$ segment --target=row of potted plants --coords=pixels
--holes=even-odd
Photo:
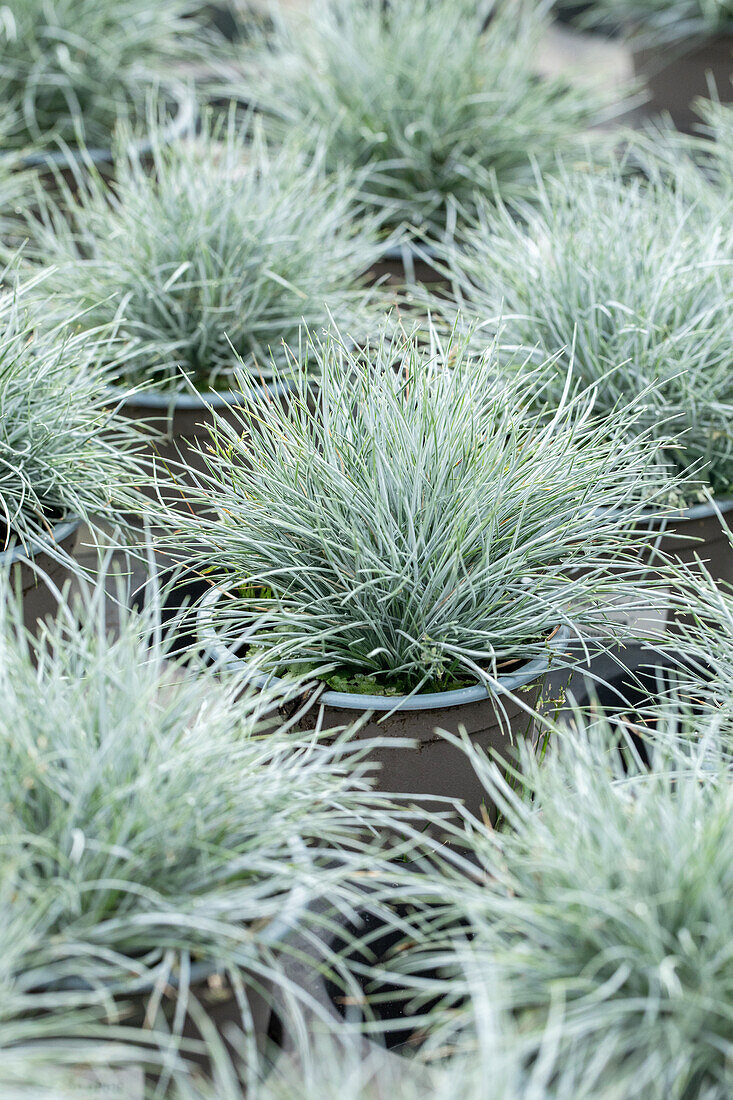
[[[645,180],[597,155],[574,173],[533,149],[553,178],[542,183],[522,143],[491,181],[476,136],[487,136],[465,95],[466,139],[448,173],[431,162],[421,192],[405,149],[359,152],[358,171],[339,160],[327,124],[314,143],[296,120],[280,148],[267,150],[252,121],[206,119],[196,141],[173,144],[153,125],[147,152],[122,137],[112,190],[89,161],[32,193],[23,214],[25,287],[6,272],[1,434],[6,576],[2,601],[3,903],[13,937],[6,967],[9,1070],[54,1048],[74,1067],[65,1089],[103,1088],[93,1062],[121,1069],[112,1085],[127,1095],[292,1095],[293,1080],[326,1094],[349,1063],[355,1089],[485,1093],[486,1058],[496,1058],[514,1095],[725,1096],[725,923],[714,903],[725,891],[730,598],[680,544],[658,541],[665,523],[689,531],[702,508],[721,551],[714,572],[724,582],[733,556],[723,523],[729,479],[726,177],[690,142],[679,184],[670,181],[669,156],[639,148]],[[123,526],[127,544],[135,539],[131,516],[145,517],[166,557],[184,558],[208,590],[202,603],[163,626],[154,585],[139,615],[106,575],[77,602],[61,594],[61,569],[79,571],[56,523]],[[677,673],[671,697],[620,723],[578,709],[553,720],[573,672],[593,681],[596,651],[647,633]],[[347,9],[327,45],[335,74],[342,28],[384,61],[393,76],[420,45],[425,74],[426,42],[479,41],[474,5],[447,24],[445,4]],[[420,231],[425,255],[447,284],[433,295],[411,285],[400,304],[417,320],[404,323],[375,267],[385,248]],[[511,45],[506,13],[485,10],[486,34],[513,73],[530,71]],[[276,23],[261,74],[263,95],[289,66]],[[557,91],[558,121],[572,115],[568,153],[580,126],[576,100]],[[649,604],[672,615],[674,642],[647,626]],[[367,1037],[380,1033],[416,1058],[378,1057]],[[721,995],[701,1007],[701,974],[720,981]],[[639,854],[647,822],[658,822],[658,843]],[[515,135],[530,101],[511,101]],[[354,80],[353,52],[343,51],[344,83]],[[287,1050],[266,1081],[273,1045]],[[709,862],[683,842],[702,836]],[[11,587],[33,591],[17,604]]]
[[[502,812],[501,828],[404,803],[370,792],[368,761],[352,730],[330,744],[274,717],[273,706],[298,684],[254,690],[240,674],[223,682],[212,670],[184,668],[161,639],[156,601],[108,631],[108,594],[103,583],[49,624],[43,641],[30,640],[12,595],[2,604],[3,757],[2,904],[8,947],[3,959],[2,1081],[37,1084],[37,1095],[111,1095],[286,1096],[296,1080],[328,1092],[349,1081],[357,1096],[384,1096],[388,1090],[467,1088],[467,1095],[485,1095],[488,1069],[517,1096],[561,1097],[572,1082],[580,1096],[724,1096],[729,1086],[726,925],[730,783],[731,596],[680,569],[678,599],[693,600],[703,627],[684,629],[686,663],[668,698],[652,701],[627,722],[575,707],[562,721],[543,720],[552,737],[541,761],[525,741],[516,775],[463,743],[489,802]],[[270,997],[289,1031],[288,1052],[268,1073],[267,1051],[259,1052]],[[449,837],[447,848],[425,831],[426,823]]]
[[[79,147],[86,146],[86,159],[109,162],[112,133],[121,119],[144,126],[147,98],[153,89],[162,89],[175,117],[172,134],[185,132],[192,122],[186,86],[193,81],[205,93],[228,87],[262,106],[280,128],[315,123],[329,134],[332,159],[368,168],[369,192],[411,222],[443,221],[446,201],[454,195],[470,200],[474,189],[491,187],[493,169],[500,186],[522,191],[528,183],[528,149],[546,163],[563,143],[571,150],[574,133],[592,121],[599,105],[557,81],[533,77],[531,59],[553,5],[530,3],[415,3],[391,7],[372,2],[341,10],[329,0],[310,5],[307,22],[289,4],[267,6],[240,2],[214,5],[195,0],[166,0],[151,11],[137,0],[122,5],[86,0],[83,9],[65,0],[22,0],[4,18],[0,43],[4,147],[21,150],[31,163],[70,165]],[[706,73],[710,72],[720,98],[728,98],[731,72],[730,12],[726,4],[684,0],[629,4],[627,0],[597,0],[585,5],[555,5],[558,14],[594,31],[622,30],[631,37],[637,72],[650,84],[653,109],[667,108],[687,129],[695,121],[690,106],[696,95],[707,95]]]

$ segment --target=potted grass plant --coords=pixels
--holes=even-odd
[[[74,163],[76,150],[83,146],[85,159],[102,163],[111,160],[112,135],[120,120],[144,126],[148,99],[153,92],[173,103],[176,114],[167,136],[184,132],[193,120],[191,97],[183,90],[176,66],[199,58],[217,46],[198,18],[183,18],[191,4],[186,0],[163,0],[151,6],[142,0],[14,0],[12,6],[4,6],[0,30],[0,99],[4,106],[8,129],[6,144],[24,152],[28,161],[42,165],[68,166]]]
[[[523,1037],[526,1065],[542,1065],[544,1028],[560,1017],[552,1050],[560,1065],[573,1064],[579,1077],[595,1070],[618,1097],[724,1097],[730,1090],[728,986],[731,966],[728,894],[731,859],[730,713],[695,720],[683,700],[667,707],[666,723],[649,732],[647,761],[642,761],[627,743],[619,753],[619,733],[600,716],[575,715],[575,729],[556,737],[541,765],[524,751],[525,796],[519,797],[492,763],[476,761],[491,794],[503,806],[506,828],[492,832],[478,826],[467,839],[477,870],[474,875],[454,874],[453,896],[467,926],[462,938],[435,930],[401,958],[406,981],[435,959],[442,972],[443,987],[427,1049],[471,1049],[481,1011],[511,1012]],[[675,747],[680,726],[687,732],[688,750]],[[422,987],[415,976],[412,990],[418,998]]]
[[[636,136],[635,154],[640,157],[641,170],[649,175],[660,174],[678,188],[683,189],[695,202],[729,203],[733,194],[733,105],[701,98],[695,105],[698,121],[695,134],[677,133],[666,127],[660,127]]]
[[[583,172],[563,172],[538,190],[537,205],[524,207],[518,221],[508,209],[486,208],[446,263],[457,302],[468,317],[479,323],[484,336],[501,328],[506,363],[539,362],[563,347],[578,388],[593,391],[595,415],[607,420],[610,431],[619,431],[617,407],[636,394],[640,416],[627,424],[629,432],[643,431],[666,438],[659,451],[658,472],[660,488],[669,477],[668,515],[655,521],[659,532],[658,550],[689,562],[702,557],[716,577],[733,582],[733,556],[720,519],[733,509],[733,391],[730,364],[733,351],[733,320],[729,306],[733,284],[727,204],[696,203],[661,181],[628,180],[620,165]],[[558,370],[552,382],[530,395],[536,407],[550,417],[565,397],[566,371]],[[432,307],[446,311],[445,303],[435,300]]]
[[[208,114],[195,142],[166,147],[153,135],[154,172],[151,176],[135,154],[119,156],[115,194],[110,196],[100,177],[92,175],[75,197],[67,190],[60,203],[42,199],[42,222],[29,230],[35,241],[33,255],[58,267],[49,280],[64,310],[84,314],[83,324],[114,323],[126,350],[120,357],[115,398],[124,414],[150,422],[163,434],[158,446],[159,470],[172,472],[177,465],[198,461],[193,444],[214,407],[225,417],[239,398],[233,386],[234,370],[243,362],[251,387],[280,401],[290,386],[284,372],[274,381],[269,358],[285,364],[284,343],[296,342],[302,321],[319,328],[332,318],[354,331],[371,295],[361,278],[379,253],[377,218],[361,217],[353,187],[341,176],[327,176],[321,158],[310,159],[293,143],[270,153],[249,120],[240,126],[232,114],[219,122]]]
[[[81,522],[96,530],[101,521],[116,526],[121,510],[134,507],[145,471],[138,459],[139,435],[129,424],[110,413],[107,390],[109,375],[101,365],[114,342],[110,332],[75,333],[71,323],[54,323],[44,318],[37,299],[43,280],[36,279],[4,290],[0,298],[0,564],[10,569],[25,598],[26,623],[30,626],[55,606],[57,586],[61,586],[73,568],[73,554]]]
[[[161,633],[156,600],[139,615],[126,610],[125,591],[118,585],[116,608],[110,603],[108,578],[103,578],[49,623],[42,639],[30,638],[22,625],[22,610],[4,584],[0,609],[2,708],[0,743],[4,789],[0,828],[1,865],[25,853],[11,901],[22,911],[35,899],[46,906],[44,933],[25,942],[9,976],[31,1015],[53,1014],[66,1003],[100,1016],[94,1039],[118,1039],[117,1024],[143,1039],[153,1025],[187,1058],[187,1041],[201,1037],[201,1016],[225,1032],[227,1020],[235,1020],[246,1039],[236,1054],[246,1060],[248,1045],[265,1037],[272,986],[278,979],[278,953],[294,930],[308,927],[310,901],[324,894],[335,908],[353,906],[362,893],[361,877],[378,875],[401,823],[401,811],[371,791],[363,749],[344,738],[328,746],[311,733],[299,736],[274,717],[275,703],[285,696],[220,683],[202,667],[197,675],[174,660]]]
[[[679,129],[688,130],[696,128],[697,120],[693,105],[697,97],[715,97],[725,102],[733,99],[733,6],[728,0],[595,0],[587,17],[597,26],[624,27],[630,44],[635,72],[646,84],[650,97],[645,111],[654,113],[667,112]]]
[[[559,78],[539,78],[532,61],[546,22],[538,5],[461,0],[406,0],[398,5],[375,0],[345,5],[329,0],[317,0],[307,22],[280,17],[253,57],[247,97],[266,114],[272,132],[281,136],[296,128],[314,148],[326,138],[329,168],[344,168],[358,176],[365,200],[385,213],[391,226],[438,233],[450,232],[458,207],[472,209],[477,194],[526,195],[533,189],[535,164],[542,169],[554,164],[558,155],[578,153],[580,134],[599,117],[600,101],[589,89],[574,90]]]
[[[146,1061],[152,1065],[157,1057],[156,1045],[140,1033],[137,1049],[132,1036],[111,1040],[108,1027],[106,1037],[93,1010],[60,995],[53,1013],[33,1014],[27,994],[18,986],[15,977],[27,952],[48,935],[53,919],[50,898],[30,897],[27,892],[18,893],[28,862],[28,855],[7,836],[4,840],[2,868],[0,872],[0,915],[4,936],[4,955],[0,969],[0,1090],[5,1100],[100,1100],[142,1100],[144,1080],[142,1068]]]
[[[217,416],[206,467],[191,494],[197,516],[167,515],[167,538],[215,585],[200,610],[202,639],[220,666],[240,667],[256,652],[264,678],[299,669],[321,682],[320,713],[323,726],[334,727],[366,711],[376,714],[359,736],[375,740],[382,789],[461,797],[477,813],[479,793],[463,758],[433,732],[463,726],[481,744],[507,748],[512,738],[531,732],[543,677],[552,663],[564,663],[575,621],[606,617],[599,605],[601,592],[617,591],[633,603],[629,570],[642,535],[630,528],[648,458],[639,437],[608,440],[583,405],[571,401],[543,426],[524,400],[525,383],[500,380],[492,348],[479,357],[468,354],[466,341],[432,335],[434,347],[426,347],[420,335],[385,335],[361,351],[337,335],[309,341],[320,382],[318,410],[309,407],[303,385],[288,411],[245,390],[235,428]],[[421,751],[407,750],[397,741],[380,748],[378,738],[415,738]],[[612,551],[619,570],[612,574],[602,563]],[[613,499],[617,511],[598,511]]]

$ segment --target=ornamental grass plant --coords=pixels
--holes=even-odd
[[[26,954],[48,935],[52,920],[50,898],[30,896],[19,887],[28,864],[28,854],[13,845],[13,838],[5,837],[3,847],[3,861],[0,873],[0,919],[3,929],[4,947],[0,973],[0,1088],[4,1100],[101,1100],[103,1086],[131,1080],[128,1069],[144,1060],[155,1061],[154,1055],[143,1035],[138,1050],[130,1043],[94,1035],[98,1018],[91,1009],[74,1004],[68,993],[59,995],[53,1012],[34,1014],[28,994],[19,985],[15,977]],[[113,1092],[105,1094],[123,1100],[122,1094]]]
[[[420,336],[393,332],[390,319],[378,340],[359,351],[336,333],[312,338],[296,357],[319,376],[319,408],[313,411],[302,379],[288,408],[246,392],[233,427],[217,416],[210,443],[200,449],[207,466],[188,498],[199,516],[167,516],[168,540],[228,593],[213,612],[216,629],[236,645],[246,637],[270,669],[314,670],[336,689],[391,694],[446,690],[476,682],[492,683],[506,662],[545,656],[557,628],[575,621],[604,621],[603,594],[634,604],[640,542],[646,537],[630,526],[643,497],[652,448],[625,423],[636,412],[618,408],[618,430],[611,437],[588,401],[567,399],[547,421],[527,407],[525,377],[508,382],[500,376],[494,348],[471,355],[467,339],[432,332],[432,348]],[[530,375],[537,388],[554,380],[555,363]]]
[[[27,547],[33,540],[47,536],[54,524],[65,518],[118,521],[119,511],[135,503],[144,470],[136,456],[142,436],[115,416],[109,405],[108,387],[110,375],[104,359],[114,359],[115,338],[112,329],[77,332],[73,317],[57,323],[43,313],[51,304],[43,295],[44,281],[41,277],[11,286],[0,293],[0,544],[4,550],[12,540]]]
[[[0,265],[10,264],[19,247],[23,242],[23,213],[34,186],[30,173],[23,168],[22,159],[16,152],[7,148],[6,141],[6,120],[4,114],[0,111]]]
[[[217,1075],[212,1089],[180,1078],[174,1100],[243,1100],[244,1094],[252,1100],[291,1100],[296,1094],[306,1100],[334,1100],[346,1096],[355,1100],[388,1100],[396,1096],[403,1100],[420,1100],[428,1095],[435,1100],[486,1100],[487,1094],[493,1100],[562,1100],[571,1096],[580,1100],[628,1100],[599,1074],[587,1073],[583,1079],[569,1067],[558,1067],[553,1055],[556,1021],[546,1030],[543,1064],[528,1067],[511,1020],[497,1015],[489,1007],[481,1018],[475,1049],[430,1064],[407,1052],[387,1054],[375,1041],[366,1052],[364,1042],[350,1034],[331,1035],[315,1034],[292,1055],[281,1058],[262,1083],[245,1093],[236,1070],[212,1035],[212,1048],[217,1047]]]
[[[184,18],[196,5],[189,0],[158,0],[154,5],[142,0],[14,0],[0,8],[0,98],[7,116],[7,144],[19,150],[53,151],[61,142],[68,146],[109,149],[117,122],[144,123],[147,97],[154,91],[169,91],[181,79],[175,75],[175,65],[199,58],[215,46],[197,18]]]
[[[713,99],[699,99],[694,106],[699,118],[694,133],[680,133],[668,125],[648,126],[645,131],[635,136],[632,147],[644,174],[663,178],[667,186],[676,188],[700,205],[706,202],[714,206],[721,204],[727,209],[733,197],[733,106]]]
[[[361,278],[379,254],[377,219],[361,216],[353,186],[341,175],[327,176],[321,156],[309,160],[297,142],[272,152],[250,118],[240,125],[231,114],[222,120],[207,114],[196,140],[166,147],[155,130],[152,135],[154,171],[151,175],[135,151],[120,151],[113,195],[98,174],[90,173],[74,196],[66,187],[58,204],[49,198],[42,205],[42,225],[30,224],[36,260],[58,266],[50,281],[63,311],[82,312],[84,326],[115,323],[124,346],[118,376],[125,385],[145,383],[180,391],[187,389],[184,373],[196,387],[228,389],[240,361],[257,381],[269,377],[270,357],[284,362],[283,342],[296,341],[303,320],[317,329],[329,321],[328,307],[338,322],[354,329],[369,297]]]
[[[345,733],[326,746],[315,734],[296,735],[273,714],[290,689],[266,693],[248,691],[242,681],[221,685],[212,672],[176,663],[162,634],[158,599],[148,591],[143,613],[127,611],[124,588],[118,585],[114,618],[109,597],[112,577],[103,576],[92,589],[82,583],[80,603],[63,608],[37,640],[22,629],[21,611],[4,584],[0,609],[0,680],[3,702],[0,718],[0,845],[2,861],[24,855],[10,906],[44,905],[44,933],[23,943],[9,976],[29,1008],[52,1013],[65,999],[102,1017],[94,1037],[105,1039],[102,1023],[131,1022],[122,1007],[142,998],[152,1022],[159,998],[177,981],[179,1009],[170,1027],[174,1037],[200,982],[211,973],[226,975],[240,1001],[242,1030],[251,1036],[252,1023],[242,998],[249,987],[267,994],[267,982],[279,980],[276,954],[295,928],[305,935],[312,899],[326,898],[319,920],[326,925],[329,911],[361,904],[365,871],[376,890],[387,854],[409,835],[409,814],[371,791],[367,763]]]
[[[644,717],[649,725],[660,722],[670,725],[667,716],[670,710],[686,707],[694,721],[702,725],[702,718],[708,718],[717,731],[713,743],[714,752],[733,764],[733,589],[729,583],[721,583],[713,578],[703,564],[698,564],[693,571],[680,567],[672,586],[672,602],[682,617],[675,637],[658,642],[659,651],[666,657],[673,672],[667,689]],[[689,749],[688,721],[681,724],[678,740],[679,749]],[[733,547],[733,534],[724,521],[720,524]]]
[[[511,1013],[521,1039],[526,1067],[541,1063],[545,1028],[559,1018],[553,1050],[558,1067],[572,1067],[580,1080],[593,1073],[619,1096],[674,1100],[721,1100],[730,1095],[730,1049],[733,1036],[730,1003],[732,973],[729,904],[733,827],[730,761],[713,753],[719,730],[714,720],[695,720],[685,706],[670,709],[647,741],[647,760],[642,760],[628,737],[619,753],[619,728],[600,715],[576,713],[571,727],[556,730],[549,750],[540,762],[527,745],[521,750],[522,790],[518,792],[499,767],[479,757],[475,760],[490,794],[503,808],[502,830],[477,825],[466,832],[473,873],[448,873],[442,889],[453,892],[465,929],[436,926],[392,962],[413,977],[413,1004],[426,995],[425,969],[428,964],[442,977],[443,1001],[433,1014],[435,1029],[429,1040],[435,1049],[471,1050],[487,1002],[495,1013]],[[682,723],[698,751],[678,754],[673,744]],[[427,992],[436,995],[437,979]]]
[[[512,372],[525,361],[536,364],[563,349],[554,377],[537,392],[530,377],[526,383],[528,397],[550,418],[565,396],[567,363],[571,362],[576,387],[593,391],[595,414],[615,433],[619,432],[618,403],[636,397],[637,417],[627,422],[627,431],[660,436],[659,481],[672,474],[682,482],[670,492],[670,503],[690,505],[705,498],[706,490],[722,497],[733,490],[733,376],[729,368],[733,354],[733,263],[728,202],[712,207],[703,196],[692,202],[685,188],[668,188],[659,173],[655,180],[629,179],[622,165],[607,165],[593,170],[563,173],[539,187],[536,207],[522,206],[520,211],[485,204],[475,224],[465,234],[460,247],[444,254],[458,306],[476,327],[482,341],[501,328],[504,360]],[[445,313],[453,308],[435,300],[432,307]]]
[[[456,206],[472,209],[478,194],[497,194],[507,199],[530,195],[534,186],[533,164],[548,170],[560,155],[579,155],[582,132],[601,117],[602,96],[588,89],[576,90],[560,77],[539,77],[532,62],[547,24],[545,5],[474,0],[403,0],[402,4],[371,0],[343,5],[334,0],[316,0],[307,22],[282,17],[254,54],[247,96],[268,116],[271,132],[281,136],[296,128],[315,149],[325,138],[329,168],[344,168],[359,177],[365,200],[384,211],[390,223],[443,232],[452,225]]]

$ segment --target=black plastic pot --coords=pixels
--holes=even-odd
[[[642,762],[648,762],[647,737],[642,731],[653,727],[654,719],[649,710],[661,703],[667,694],[674,694],[679,685],[684,685],[687,674],[694,672],[695,678],[706,678],[707,671],[700,661],[694,664],[681,653],[670,651],[662,652],[649,645],[640,644],[626,647],[614,655],[608,651],[592,661],[591,672],[579,672],[568,681],[567,690],[583,708],[594,702],[604,713],[632,742]],[[683,698],[695,708],[688,692],[683,689]]]
[[[191,513],[191,507],[185,488],[193,483],[192,474],[206,473],[208,467],[198,449],[207,442],[217,414],[233,427],[240,429],[240,422],[235,411],[242,401],[241,394],[235,390],[220,391],[203,394],[195,392],[166,392],[149,389],[127,391],[109,386],[110,403],[115,405],[118,412],[132,420],[143,422],[157,433],[151,441],[147,455],[160,482],[156,488],[151,478],[149,493],[155,498],[159,492],[172,507]],[[281,402],[289,391],[285,383],[255,385],[260,394]]]
[[[733,28],[710,38],[697,38],[688,42],[641,45],[631,49],[635,75],[645,82],[650,98],[642,109],[645,114],[653,116],[668,111],[677,129],[686,132],[694,132],[700,127],[700,120],[692,106],[698,97],[710,98],[710,80],[721,102],[726,103],[733,102]]]
[[[563,664],[570,632],[561,628],[547,646],[546,653],[500,675],[494,688],[481,683],[451,691],[399,696],[370,695],[326,690],[296,724],[301,730],[342,728],[364,718],[355,739],[370,742],[370,759],[379,766],[374,785],[381,792],[411,795],[417,805],[434,808],[436,799],[459,800],[474,817],[495,816],[495,808],[487,803],[487,792],[465,752],[441,733],[467,734],[473,746],[486,753],[512,754],[517,739],[535,741],[538,735],[533,714],[541,705],[543,683],[553,664]],[[198,617],[200,645],[217,668],[247,674],[246,656],[226,645],[216,630],[211,612],[224,597],[224,589],[215,588],[201,600]],[[250,680],[259,687],[278,680],[255,673]]]
[[[11,584],[19,586],[23,600],[23,615],[25,628],[34,632],[45,618],[54,614],[58,606],[57,592],[71,576],[72,555],[74,550],[81,521],[74,517],[55,524],[48,538],[35,538],[27,548],[16,545],[0,554],[0,569],[8,568]]]
[[[368,966],[388,962],[391,952],[402,942],[402,935],[365,907],[353,923],[342,917],[338,932],[324,933],[320,959],[315,956],[312,939],[302,940],[296,937],[283,964],[285,976],[291,986],[304,994],[300,1000],[306,1028],[322,1029],[326,1020],[338,1035],[346,1020],[350,1026],[368,1022],[359,1039],[364,1057],[372,1061],[383,1058],[387,1071],[390,1067],[399,1076],[404,1058],[419,1050],[424,1034],[418,1018],[411,1019],[410,993],[396,983],[372,981],[368,973]],[[426,1097],[432,1096],[430,1071],[427,1067],[413,1062],[410,1071],[418,1077]],[[297,1056],[297,1046],[288,1032],[283,1035],[283,1050],[287,1056]],[[314,907],[323,911],[329,907],[323,902]],[[431,1008],[429,1004],[420,1008],[421,1015]],[[282,1016],[287,1016],[287,1008],[283,1005]],[[432,973],[426,969],[424,977]]]
[[[406,1055],[419,1049],[425,1038],[424,1028],[419,1019],[438,1005],[440,998],[436,997],[420,1003],[419,1010],[413,1003],[415,993],[401,988],[398,982],[370,974],[370,969],[382,970],[389,967],[390,963],[405,945],[405,933],[367,910],[360,914],[358,921],[345,924],[342,932],[331,939],[331,950],[339,954],[344,968],[350,978],[348,986],[334,977],[324,976],[323,992],[331,1008],[345,1020],[353,1022],[361,999],[368,1009],[363,1018],[379,1028],[379,1040],[387,1050]],[[413,976],[427,981],[439,979],[440,975],[436,968],[426,966]],[[397,907],[397,915],[403,919],[407,914],[405,907]]]

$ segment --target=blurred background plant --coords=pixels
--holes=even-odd
[[[155,89],[179,97],[182,83],[181,63],[199,60],[216,49],[216,39],[191,12],[202,8],[191,0],[160,0],[152,5],[142,0],[15,0],[0,6],[0,96],[6,115],[6,145],[26,151],[52,151],[61,142],[69,146],[108,149],[118,121],[144,125],[146,99]]]
[[[149,172],[137,153],[121,149],[115,162],[117,181],[112,195],[101,176],[92,171],[77,180],[77,193],[60,181],[60,199],[39,195],[40,218],[29,221],[29,254],[41,265],[56,264],[47,282],[62,313],[81,314],[80,323],[87,327],[114,322],[122,342],[118,377],[127,384],[145,382],[185,391],[183,372],[200,388],[230,388],[235,368],[242,366],[259,378],[269,376],[271,355],[281,365],[288,361],[283,344],[296,342],[302,321],[318,329],[333,319],[356,333],[367,327],[369,295],[362,278],[379,254],[378,219],[363,214],[353,186],[342,174],[326,175],[322,155],[309,159],[298,141],[270,151],[251,117],[239,124],[231,112],[224,120],[207,113],[196,139],[166,146],[154,126],[151,133],[153,173]]]
[[[562,77],[539,76],[532,62],[547,24],[547,4],[465,0],[406,0],[398,4],[372,0],[344,5],[331,0],[315,0],[305,21],[277,17],[274,31],[255,49],[246,96],[267,115],[270,131],[281,136],[295,128],[316,149],[325,138],[329,168],[343,168],[359,177],[364,200],[384,211],[390,224],[433,229],[437,234],[451,228],[458,207],[471,209],[479,194],[513,198],[530,195],[534,187],[533,164],[551,170],[558,156],[578,156],[584,145],[583,131],[601,118],[605,95],[588,88],[576,89]]]
[[[0,295],[0,523],[4,547],[11,538],[25,545],[34,538],[45,536],[61,518],[75,517],[92,522],[107,518],[113,522],[138,501],[138,485],[144,474],[136,453],[144,436],[115,416],[107,392],[111,369],[103,364],[114,360],[116,344],[114,328],[94,328],[80,334],[72,316],[54,322],[44,311],[50,308],[42,275],[5,289]]]
[[[434,296],[428,301],[433,312],[451,315],[457,307],[476,328],[479,344],[500,330],[504,361],[514,370],[524,362],[539,363],[562,350],[553,377],[539,388],[527,377],[527,395],[549,419],[564,398],[569,369],[577,389],[592,393],[595,415],[619,431],[618,406],[636,397],[637,416],[627,424],[628,430],[660,436],[659,478],[683,478],[670,489],[670,503],[690,504],[705,499],[705,488],[722,497],[733,489],[733,375],[733,316],[729,307],[733,285],[729,204],[720,201],[714,207],[700,195],[694,203],[684,187],[669,188],[660,172],[654,180],[629,179],[622,163],[585,171],[560,171],[554,179],[538,184],[536,205],[513,208],[484,203],[477,219],[461,236],[460,247],[442,250],[456,303]]]

